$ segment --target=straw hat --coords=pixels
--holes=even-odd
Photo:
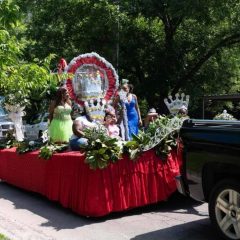
[[[155,108],[152,108],[148,111],[147,116],[156,116],[159,114],[157,113]]]

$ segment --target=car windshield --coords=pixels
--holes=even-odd
[[[46,114],[38,114],[31,118],[33,119],[30,120],[30,124],[37,124],[41,122],[47,122],[48,118],[48,114],[44,113]]]
[[[41,117],[40,119],[41,115],[39,114],[35,115],[30,119],[30,124],[36,124],[40,122],[41,121]]]
[[[48,113],[44,115],[43,122],[47,122],[48,120],[49,114]]]
[[[5,110],[1,107],[0,108],[0,116],[5,116],[6,114]]]

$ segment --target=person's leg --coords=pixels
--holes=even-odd
[[[78,138],[70,140],[70,148],[74,151],[78,151],[80,150],[80,146],[86,146],[87,144],[87,139],[85,138]]]

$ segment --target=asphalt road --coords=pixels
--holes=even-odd
[[[220,240],[211,225],[208,217],[207,204],[197,202],[176,193],[171,196],[168,201],[120,213],[114,213],[106,217],[98,218],[90,218],[82,217],[62,207],[58,204],[50,201],[40,195],[31,193],[14,187],[3,182],[0,182],[0,232],[14,240],[81,240],[178,240]]]

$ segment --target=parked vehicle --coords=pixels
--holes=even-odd
[[[0,139],[1,139],[5,138],[8,132],[14,129],[14,123],[8,118],[8,114],[7,113],[2,106],[2,103],[4,98],[1,95],[0,97]]]
[[[183,144],[183,162],[181,176],[177,176],[177,185],[180,192],[197,200],[209,202],[209,212],[210,218],[213,224],[222,237],[226,239],[240,239],[240,121],[210,120],[193,120],[189,119],[184,122],[179,134]]]
[[[44,113],[36,116],[32,120],[29,124],[24,125],[25,135],[26,138],[30,140],[35,140],[41,137],[44,131],[46,131],[48,128],[48,113]]]

